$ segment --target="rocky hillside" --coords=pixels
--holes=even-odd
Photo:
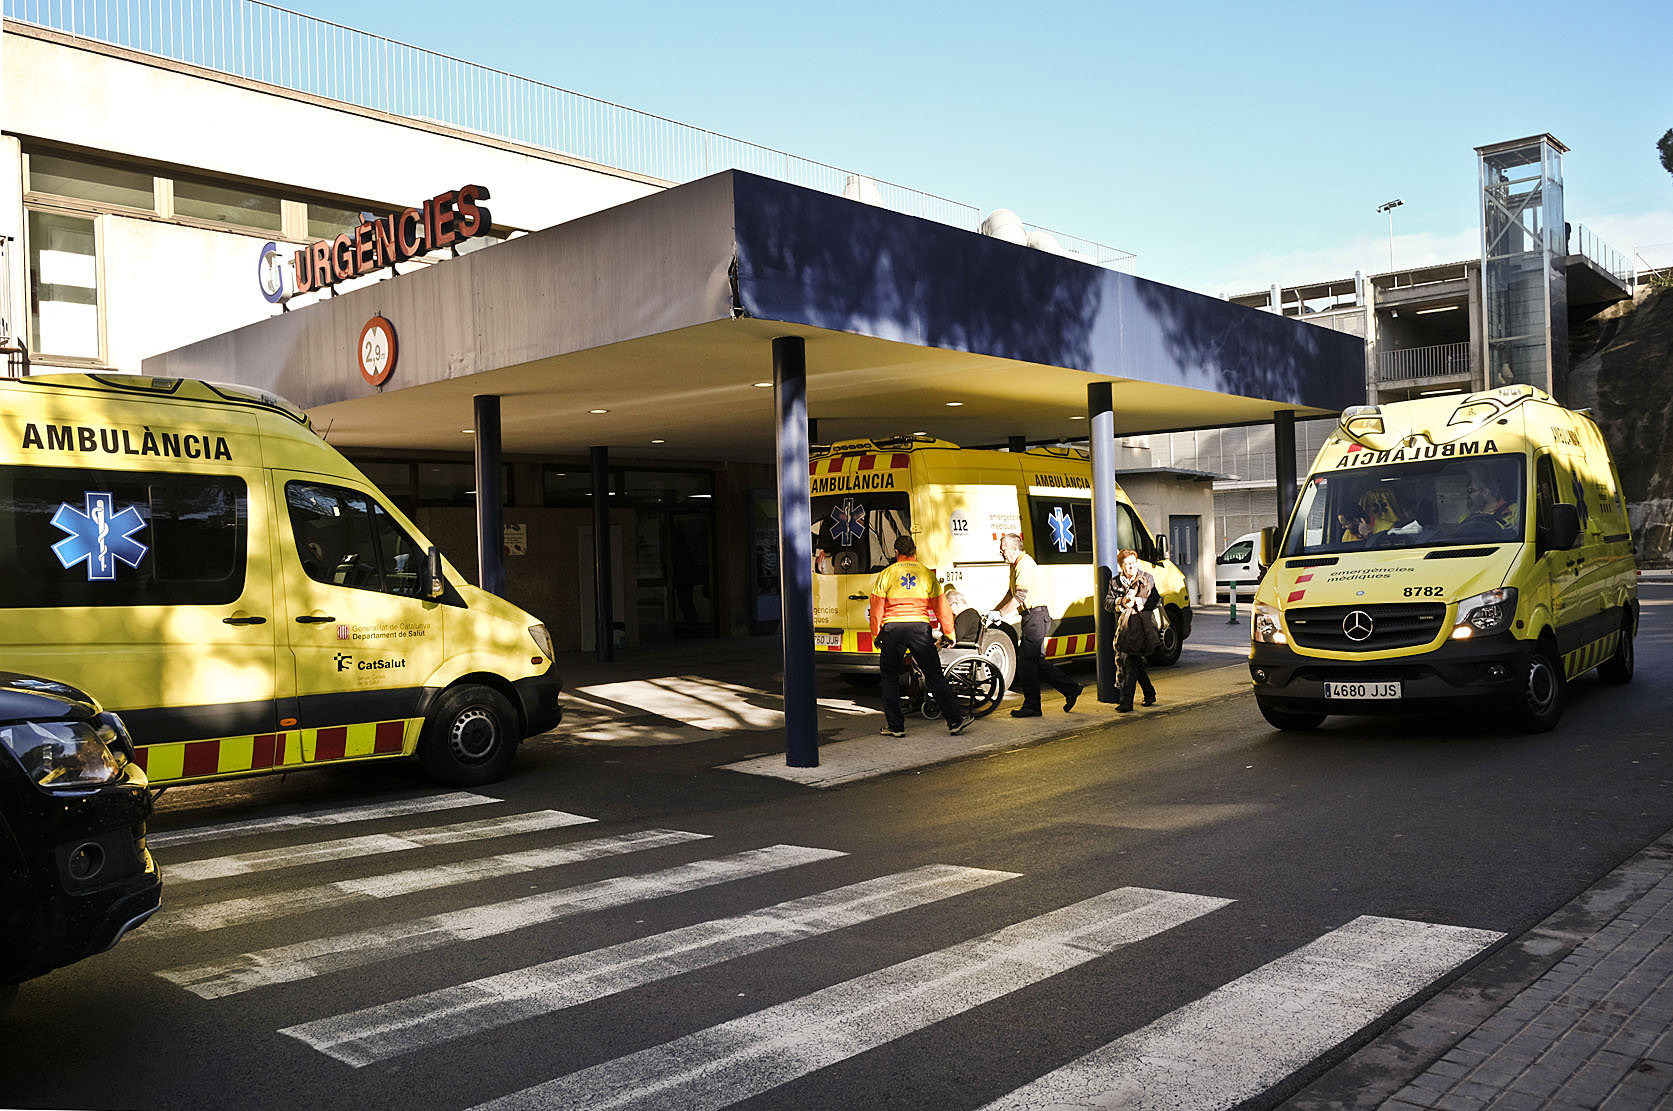
[[[1620,472],[1641,564],[1673,560],[1673,289],[1642,289],[1637,297],[1571,329],[1570,370],[1566,401],[1571,407],[1592,409],[1608,439]]]

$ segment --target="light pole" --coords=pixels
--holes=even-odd
[[[1376,210],[1379,213],[1386,213],[1388,217],[1389,239],[1390,271],[1394,271],[1394,256],[1392,222],[1392,212],[1394,208],[1403,205],[1403,201],[1397,198],[1378,206]]]

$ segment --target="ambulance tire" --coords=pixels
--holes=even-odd
[[[1623,623],[1621,634],[1615,653],[1598,667],[1599,678],[1606,684],[1617,685],[1629,683],[1633,677],[1635,660],[1633,639],[1634,633],[1633,624],[1630,613]]]
[[[1515,719],[1521,731],[1527,733],[1547,732],[1554,728],[1562,716],[1566,699],[1566,685],[1562,662],[1549,640],[1541,640],[1535,647],[1527,665],[1520,694],[1515,705]]]
[[[979,651],[998,671],[1002,677],[1005,689],[1009,689],[1014,681],[1016,672],[1017,644],[1004,632],[993,627],[982,630],[978,643]]]
[[[1310,731],[1318,727],[1324,720],[1327,715],[1320,713],[1281,710],[1258,698],[1257,703],[1260,712],[1270,725],[1279,730],[1298,732]]]
[[[518,716],[504,695],[487,686],[465,684],[449,688],[438,697],[428,716],[418,747],[419,762],[428,776],[440,784],[462,787],[479,786],[501,779],[508,773],[516,753]]]
[[[1177,626],[1178,607],[1166,606],[1168,620],[1165,628],[1161,630],[1161,645],[1148,658],[1148,663],[1152,666],[1166,667],[1174,665],[1179,660],[1183,645]]]

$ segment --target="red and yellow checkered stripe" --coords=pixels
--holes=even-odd
[[[305,766],[327,762],[409,754],[415,749],[424,718],[405,719],[194,741],[136,746],[136,761],[152,783],[213,778]]]
[[[1045,642],[1044,653],[1047,658],[1059,658],[1091,654],[1095,649],[1096,635],[1091,633],[1060,637],[1050,637]]]
[[[850,460],[858,460],[853,470],[860,472],[879,470],[891,470],[908,468],[911,456],[907,453],[883,453],[885,454],[839,455],[826,459],[810,461],[810,477],[841,474]]]

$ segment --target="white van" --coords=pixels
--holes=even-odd
[[[1238,586],[1240,598],[1250,599],[1264,570],[1259,557],[1260,533],[1246,533],[1234,540],[1218,557],[1216,567],[1216,586],[1217,598],[1230,598],[1233,585]]]

